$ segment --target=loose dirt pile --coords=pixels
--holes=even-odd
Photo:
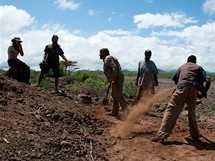
[[[7,78],[2,76],[0,78],[1,83],[0,98],[0,160],[39,160],[43,161],[48,160],[106,160],[105,153],[105,142],[100,142],[98,137],[102,137],[103,132],[109,125],[107,122],[101,121],[91,114],[89,107],[82,103],[82,101],[74,94],[69,95],[65,93],[62,95],[57,95],[44,89],[37,87],[29,86]]]
[[[5,161],[9,160],[20,161],[27,160],[50,161],[71,161],[75,160],[80,161],[88,160],[97,161],[103,160],[118,161],[146,161],[151,160],[159,161],[163,160],[204,161],[210,161],[214,160],[215,154],[215,92],[215,87],[213,81],[207,99],[203,98],[197,108],[197,115],[199,128],[204,137],[198,142],[184,139],[189,133],[187,114],[187,110],[183,111],[179,118],[172,134],[165,145],[158,143],[151,142],[150,138],[155,136],[162,120],[162,116],[174,85],[169,79],[160,79],[158,88],[156,89],[157,93],[154,98],[129,107],[130,112],[125,114],[121,113],[119,118],[117,118],[105,115],[105,109],[111,108],[112,101],[106,106],[102,105],[103,97],[98,98],[96,93],[86,97],[77,93],[65,90],[62,94],[56,94],[48,90],[39,87],[29,86],[7,78],[1,74],[0,79],[0,160]]]

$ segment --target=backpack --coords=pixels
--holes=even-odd
[[[44,74],[47,74],[48,73],[50,68],[47,62],[43,60],[39,65],[41,70],[42,70]]]

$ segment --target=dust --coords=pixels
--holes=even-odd
[[[128,137],[132,134],[134,130],[133,127],[134,127],[133,124],[135,123],[141,118],[152,108],[154,103],[158,103],[164,100],[169,95],[173,92],[174,88],[169,88],[158,92],[150,97],[146,98],[142,98],[138,103],[131,108],[124,120],[121,124],[117,125],[115,129],[114,130],[114,136],[119,137]]]

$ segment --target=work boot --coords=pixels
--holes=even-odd
[[[197,136],[193,136],[189,135],[190,136],[185,137],[185,140],[194,140],[198,141],[201,136],[202,138],[202,135]]]
[[[164,141],[165,139],[158,136],[151,138],[151,141],[155,142],[164,143]]]
[[[106,115],[117,117],[118,115],[119,114],[115,114],[111,112],[106,112]]]

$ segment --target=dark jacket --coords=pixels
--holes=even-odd
[[[191,62],[187,62],[178,68],[175,75],[174,74],[173,80],[177,86],[177,89],[181,89],[187,86],[191,85],[195,87],[196,87],[197,90],[206,96],[207,91],[205,90],[204,86],[204,82],[208,82],[207,81],[206,77],[204,73],[205,73],[204,69],[200,66],[196,64]]]

